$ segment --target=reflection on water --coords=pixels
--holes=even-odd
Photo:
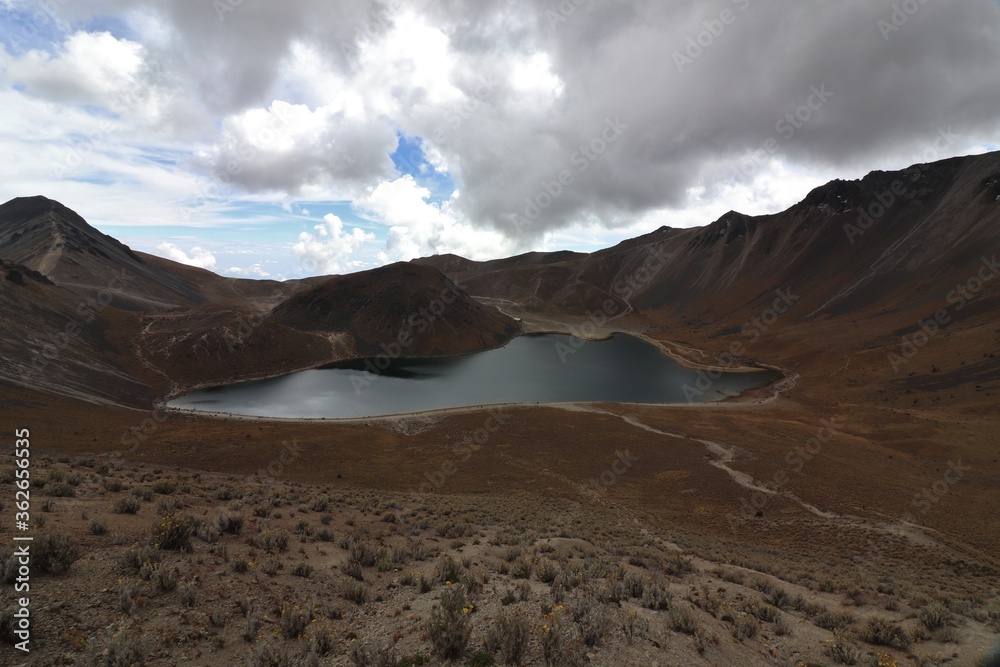
[[[514,403],[599,402],[648,403],[687,403],[693,386],[705,390],[694,399],[703,402],[719,400],[770,383],[779,377],[776,372],[726,373],[709,383],[703,373],[682,367],[652,345],[631,335],[617,334],[608,340],[583,342],[570,336],[548,334],[517,337],[502,348],[459,357],[408,359],[390,359],[384,356],[335,364],[325,368],[294,373],[282,377],[198,391],[169,402],[173,407],[272,417],[351,418],[415,412],[454,407]]]

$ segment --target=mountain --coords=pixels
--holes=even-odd
[[[0,205],[0,258],[34,269],[59,284],[80,294],[100,298],[117,307],[128,309],[153,309],[195,304],[205,300],[195,287],[182,278],[152,264],[120,242],[94,229],[77,213],[60,203],[41,196],[16,198]]]
[[[271,320],[302,331],[342,331],[351,333],[356,351],[361,354],[377,354],[383,352],[383,346],[397,344],[409,355],[428,356],[469,352],[502,345],[520,332],[520,327],[513,319],[472,299],[435,268],[414,263],[397,263],[371,270],[335,277],[295,295],[279,305],[269,314]]]
[[[663,228],[591,254],[537,253],[488,262],[475,262],[451,256],[423,258],[416,262],[437,267],[470,293],[515,314],[582,314],[598,308],[610,296],[621,302],[621,309],[658,314],[658,318],[685,319],[705,322],[740,321],[772,301],[776,290],[790,290],[802,299],[792,316],[797,319],[828,318],[889,309],[933,307],[1000,245],[1000,152],[917,165],[897,172],[873,172],[858,181],[833,181],[812,191],[801,202],[780,213],[753,217],[731,211],[707,226],[684,229]],[[963,311],[963,317],[997,308],[995,293]]]

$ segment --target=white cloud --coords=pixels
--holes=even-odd
[[[374,235],[354,226],[350,232],[345,231],[343,221],[337,216],[331,213],[324,216],[322,223],[314,227],[315,233],[303,232],[299,234],[299,241],[291,248],[294,254],[311,273],[342,273],[358,268],[363,263],[351,257],[365,244],[374,239]]]
[[[125,39],[119,39],[107,32],[94,33],[79,31],[67,37],[56,57],[44,51],[32,50],[9,63],[7,71],[8,77],[26,88],[29,93],[57,102],[123,106],[130,92],[134,92],[143,66],[143,48],[141,44]]]
[[[167,242],[161,242],[156,247],[156,251],[163,256],[177,262],[201,268],[210,270],[214,269],[216,262],[216,257],[212,252],[198,246],[192,247],[189,254],[173,243]]]
[[[355,205],[376,217],[389,227],[385,250],[378,256],[381,261],[406,261],[417,257],[445,253],[453,253],[474,259],[485,259],[514,248],[514,244],[495,231],[476,229],[458,217],[453,204],[455,198],[440,205],[429,201],[430,191],[416,183],[412,176],[408,175],[380,183],[367,196],[356,201]]]
[[[238,277],[248,277],[264,279],[274,278],[280,280],[284,278],[276,277],[271,273],[266,270],[261,262],[257,262],[245,268],[234,266],[229,267],[224,273],[230,275]]]

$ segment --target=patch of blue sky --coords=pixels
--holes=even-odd
[[[186,225],[164,226],[168,231],[164,235],[175,236],[184,233],[190,234],[192,225],[201,228],[199,235],[222,240],[252,239],[263,242],[295,242],[301,232],[315,233],[315,227],[321,224],[325,215],[332,213],[341,219],[346,230],[358,227],[384,241],[387,231],[384,226],[365,219],[352,208],[349,202],[327,201],[299,201],[287,206],[273,202],[261,202],[236,199],[213,202],[205,202],[201,205],[187,208],[183,217]]]
[[[417,183],[430,191],[430,201],[437,203],[449,199],[457,187],[450,171],[438,171],[427,160],[424,152],[422,138],[409,136],[401,132],[397,132],[398,142],[396,150],[390,156],[397,170],[403,175],[410,174]]]
[[[134,159],[162,166],[177,166],[190,158],[190,151],[184,150],[173,150],[160,147],[139,147]]]
[[[44,51],[54,55],[66,36],[65,26],[58,20],[58,16],[39,9],[28,10],[15,7],[0,8],[0,41],[7,52],[13,55],[19,55],[32,50]]]
[[[78,27],[89,32],[107,32],[116,38],[121,39],[128,39],[134,41],[139,41],[141,37],[127,22],[118,17],[106,16],[96,16],[91,18],[85,23]]]

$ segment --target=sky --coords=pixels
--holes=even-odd
[[[139,250],[237,277],[282,279],[355,271],[442,252],[485,260],[539,249],[592,251],[659,228],[707,225],[730,210],[756,215],[780,211],[831,179],[997,149],[1000,114],[1000,4],[995,0],[798,0],[718,0],[690,3],[649,0],[388,0],[286,0],[0,0],[0,200],[39,194],[61,201],[102,231]]]

